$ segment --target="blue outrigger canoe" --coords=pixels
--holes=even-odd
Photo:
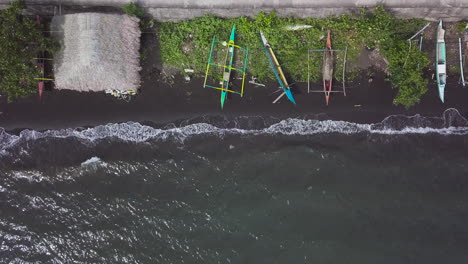
[[[267,41],[262,31],[260,34],[265,50],[265,52],[268,58],[271,67],[284,93],[287,97],[292,103],[296,104],[295,100],[290,89],[284,74],[280,65],[270,45]],[[280,95],[279,99],[282,95]]]

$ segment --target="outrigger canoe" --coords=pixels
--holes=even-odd
[[[442,102],[444,102],[444,94],[446,83],[446,76],[447,78],[446,69],[446,49],[444,37],[445,33],[445,31],[442,26],[442,20],[440,20],[437,30],[437,34],[436,55],[436,63],[437,61],[436,70],[436,75],[438,88],[439,96]]]
[[[324,51],[323,64],[323,85],[325,96],[327,106],[329,103],[330,94],[332,89],[333,69],[333,53],[331,41],[331,35],[329,30],[328,33],[326,43],[326,47]]]
[[[230,38],[228,44],[228,50],[226,55],[225,64],[228,67],[224,67],[222,88],[221,93],[221,108],[224,108],[224,103],[227,96],[228,91],[229,87],[230,77],[232,69],[234,56],[234,45],[236,26],[234,25],[231,31]]]
[[[228,92],[238,94],[242,97],[244,92],[244,87],[246,71],[246,68],[248,60],[248,48],[243,48],[239,46],[235,45],[235,36],[236,26],[234,25],[231,31],[229,42],[221,42],[216,39],[216,34],[213,38],[210,53],[208,60],[204,83],[203,87],[207,87],[219,90],[221,90],[221,96],[220,101],[222,110],[224,107],[224,105]],[[207,84],[208,77],[210,72],[210,66],[223,67],[222,73],[221,87],[213,86]],[[224,64],[220,64],[212,62],[213,51],[216,43],[221,43],[223,46],[227,46],[226,56],[224,60]],[[232,69],[238,71],[242,73],[242,85],[240,93],[229,88]],[[243,68],[237,68],[233,67],[234,62],[234,58],[235,48],[242,49],[245,53],[243,61]]]
[[[280,95],[277,100],[274,101],[274,103],[285,94],[286,94],[287,98],[293,103],[296,104],[295,100],[290,89],[287,81],[280,65],[270,45],[267,41],[262,31],[260,34],[265,50],[267,56],[270,63],[270,65],[278,81],[284,93]]]
[[[45,62],[43,59],[41,62],[41,58],[45,57],[44,56],[43,52],[41,51],[39,55],[39,58],[37,58],[37,62],[36,65],[41,71],[42,75],[42,79],[44,79],[45,77]],[[44,88],[44,81],[42,80],[38,83],[38,89],[39,99],[42,99],[42,96]],[[38,14],[36,17],[36,23],[39,25],[41,25],[40,17]]]
[[[40,69],[41,73],[41,77],[34,78],[35,80],[39,80],[38,85],[38,89],[39,99],[42,99],[42,97],[45,85],[45,81],[53,81],[54,79],[45,77],[45,69],[46,61],[49,60],[53,60],[50,58],[45,58],[45,53],[44,51],[40,51],[37,58],[33,58],[36,60],[36,67]],[[40,17],[38,14],[36,17],[36,23],[41,26],[41,22]]]
[[[308,50],[308,76],[307,80],[308,84],[308,92],[316,92],[325,94],[326,104],[327,106],[329,103],[331,93],[342,93],[346,97],[345,79],[346,63],[347,53],[348,47],[344,50],[333,49],[331,39],[331,33],[332,32],[328,31],[325,45],[325,49],[318,49]],[[323,90],[311,90],[310,87],[310,52],[323,52],[322,79],[323,77]],[[332,90],[333,79],[333,75],[334,69],[333,70],[334,62],[334,52],[344,52],[343,65],[343,75],[342,84],[343,86],[342,91]]]

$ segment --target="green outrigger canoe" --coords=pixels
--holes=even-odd
[[[203,88],[207,87],[219,90],[221,90],[221,96],[220,101],[222,110],[224,107],[225,102],[228,92],[238,94],[242,97],[244,92],[244,87],[246,71],[246,68],[248,60],[248,48],[244,48],[237,45],[235,45],[235,38],[236,26],[234,25],[231,31],[229,42],[221,42],[216,39],[216,34],[213,38],[207,65],[207,68]],[[207,83],[208,78],[210,70],[210,66],[222,67],[223,69],[222,79],[220,83],[221,87],[209,85]],[[212,62],[213,54],[214,47],[216,43],[220,43],[224,46],[227,46],[227,50],[226,55],[224,60],[224,64],[220,64]],[[242,86],[240,92],[232,90],[229,86],[230,82],[231,75],[232,69],[242,73]],[[243,61],[243,65],[242,69],[237,68],[233,67],[234,59],[235,48],[245,51],[245,56]]]
[[[442,20],[440,20],[437,30],[437,34],[436,55],[436,76],[438,88],[439,96],[442,102],[444,103],[444,94],[446,83],[447,74],[446,73],[446,49],[444,37],[445,31],[442,26]]]

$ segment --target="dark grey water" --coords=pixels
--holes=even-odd
[[[88,129],[39,132],[23,131],[19,136],[0,132],[0,263],[430,263],[466,263],[468,256],[468,123],[453,110],[448,110],[443,118],[405,117],[391,117],[378,124],[364,125],[343,122],[291,119],[282,121],[245,119],[223,121],[217,118],[187,121],[177,127],[153,128],[136,123],[114,124]]]

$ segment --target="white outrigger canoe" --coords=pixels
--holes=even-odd
[[[440,20],[437,30],[437,34],[436,55],[436,75],[439,94],[439,96],[442,102],[444,102],[444,94],[446,83],[447,74],[446,73],[446,47],[444,38],[445,32],[445,31],[442,27],[442,20]]]

